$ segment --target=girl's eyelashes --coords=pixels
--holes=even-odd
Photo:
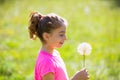
[[[66,36],[66,35],[65,31],[61,31],[60,33],[59,31],[59,36],[62,37]]]
[[[59,36],[63,37],[65,35],[62,34]]]
[[[60,34],[61,35],[58,35],[62,37],[66,35],[64,34]]]

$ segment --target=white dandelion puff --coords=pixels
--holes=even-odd
[[[88,15],[90,11],[90,9],[87,5],[84,9],[85,14]]]
[[[83,55],[83,67],[85,67],[85,56],[90,54],[92,49],[91,45],[89,43],[85,42],[84,42],[80,44],[79,44],[77,48],[78,53],[81,55]]]
[[[89,43],[85,42],[84,42],[80,44],[79,43],[77,50],[79,54],[84,55],[89,55],[91,52],[92,47],[91,46]]]

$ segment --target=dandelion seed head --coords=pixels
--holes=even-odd
[[[80,44],[79,44],[77,48],[78,53],[81,55],[89,55],[91,52],[92,47],[91,46],[89,43],[85,42],[84,42]]]
[[[87,5],[84,9],[85,14],[88,15],[90,11],[90,9]]]

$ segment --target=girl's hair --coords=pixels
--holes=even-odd
[[[43,15],[37,12],[32,12],[30,16],[30,20],[28,21],[30,21],[28,29],[29,29],[30,38],[32,39],[36,39],[36,37],[40,37],[38,38],[43,42],[45,42],[45,40],[44,40],[42,35],[43,35],[44,32],[49,33],[53,32],[51,31],[58,28],[62,26],[66,26],[65,27],[67,26],[67,21],[59,16],[53,13],[47,15]]]

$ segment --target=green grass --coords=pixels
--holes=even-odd
[[[50,0],[52,1],[44,0],[13,0],[9,1],[5,0],[5,2],[1,3],[0,6],[0,80],[33,80],[34,72],[34,67],[36,58],[39,50],[41,46],[39,39],[32,41],[29,39],[28,28],[27,30],[28,25],[29,15],[32,11],[38,11],[43,14],[47,14],[53,12],[67,19],[69,24],[67,30],[67,38],[68,38],[62,48],[58,49],[66,65],[69,77],[71,77],[76,71],[81,69],[82,67],[82,56],[80,56],[77,52],[77,47],[79,43],[84,42],[89,42],[92,46],[92,51],[91,55],[87,56],[86,63],[86,68],[88,69],[90,77],[90,80],[119,80],[120,78],[120,37],[119,39],[120,31],[120,9],[114,6],[110,1],[98,0]],[[87,11],[89,12],[85,12],[85,9],[89,10]]]

